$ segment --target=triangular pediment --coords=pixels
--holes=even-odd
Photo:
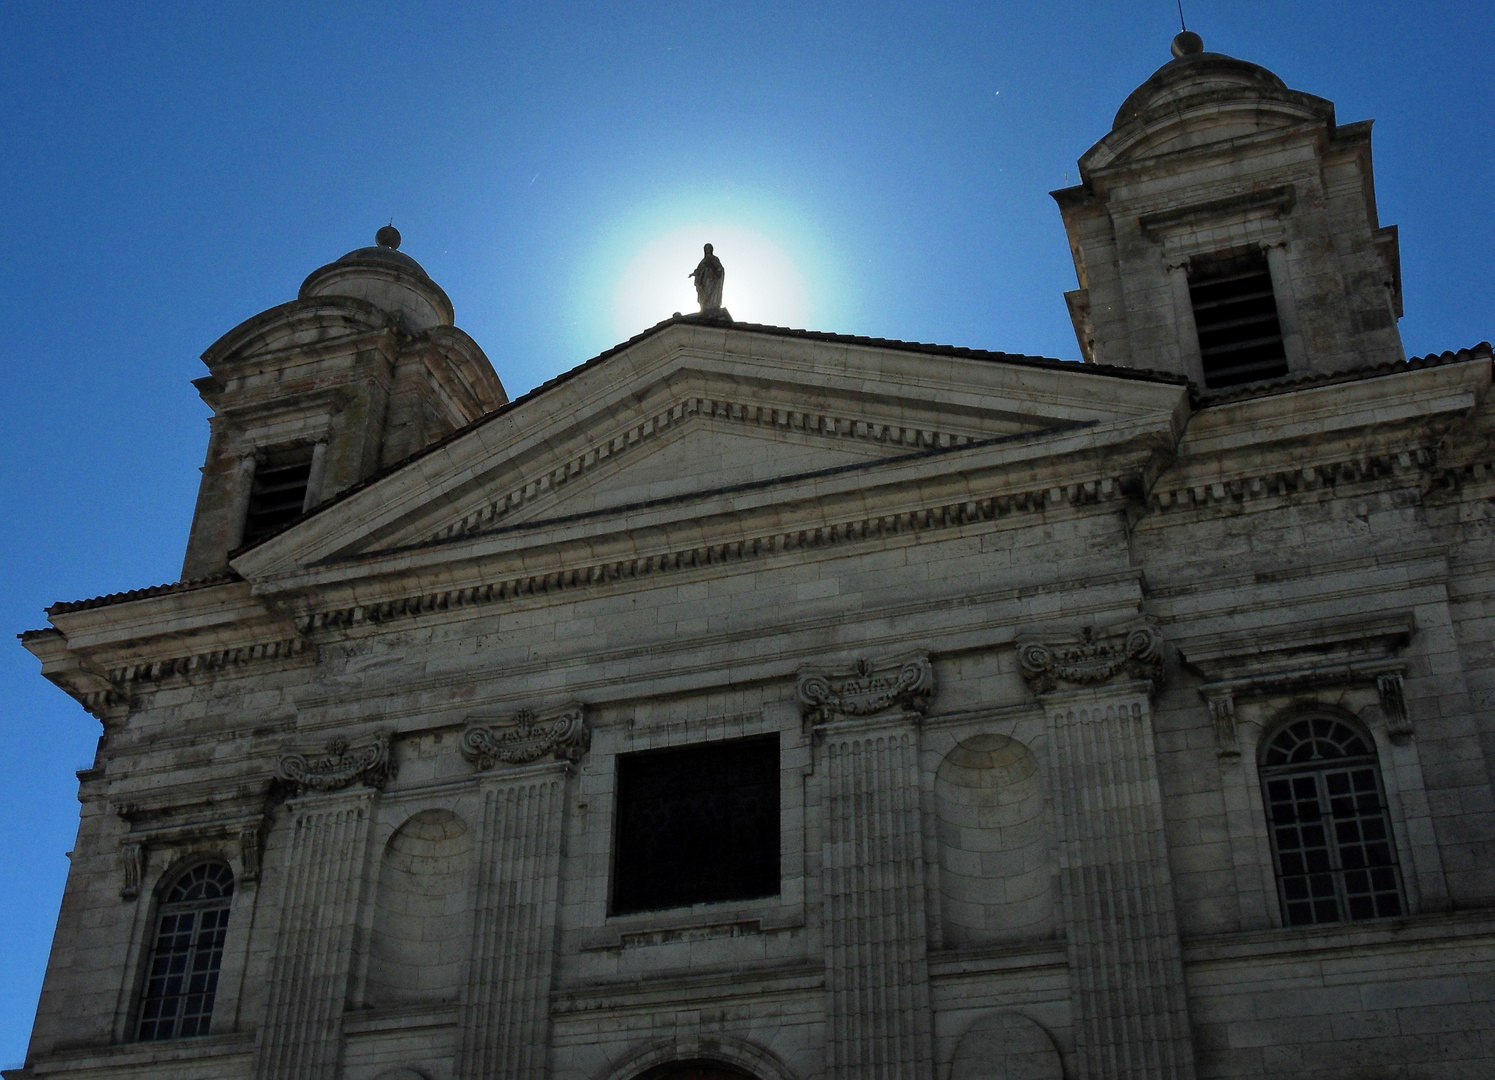
[[[617,532],[694,514],[720,513],[724,498],[766,505],[778,498],[801,501],[832,476],[840,486],[881,483],[911,462],[944,460],[952,453],[1084,428],[1137,422],[1169,426],[1187,395],[1173,382],[1110,376],[1055,362],[1003,362],[980,356],[921,355],[917,350],[681,322],[574,370],[235,559],[234,566],[253,580],[309,580],[327,572],[339,576],[372,570],[375,563],[428,563],[438,548],[464,558],[459,549],[499,536],[511,547],[544,547],[550,529],[574,539],[579,528]]]
[[[659,430],[635,447],[621,446],[603,460],[584,452],[548,474],[556,484],[545,500],[538,491],[528,507],[521,502],[523,488],[499,496],[479,511],[444,527],[436,536],[450,535],[465,525],[476,531],[489,521],[509,524],[551,517],[570,516],[688,497],[700,492],[761,482],[864,462],[897,452],[898,448],[764,427],[752,428],[728,418],[687,416],[667,429]],[[498,510],[512,507],[506,515]]]

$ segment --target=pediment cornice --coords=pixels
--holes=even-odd
[[[672,547],[666,530],[646,530],[647,545],[636,536],[619,535],[611,550],[594,540],[565,545],[549,544],[532,559],[520,553],[508,560],[493,557],[463,561],[450,552],[447,563],[422,573],[408,571],[376,581],[364,574],[343,585],[325,583],[285,592],[272,601],[294,615],[301,630],[308,634],[506,603],[543,602],[550,596],[641,584],[677,575],[722,573],[734,564],[830,556],[864,547],[919,543],[953,530],[989,528],[1071,510],[1082,512],[1091,504],[1120,503],[1135,498],[1147,460],[1140,454],[1125,475],[1046,480],[1038,486],[977,497],[970,492],[955,500],[883,511],[862,506],[845,518],[822,512],[812,520],[787,525],[769,513],[756,533],[736,521],[733,531],[707,537],[687,522],[677,533],[679,544]]]
[[[719,328],[680,324],[520,401],[235,559],[233,564],[245,575],[261,582],[334,559],[482,530],[502,518],[531,515],[536,498],[561,503],[551,494],[592,472],[621,467],[621,456],[639,457],[643,448],[678,423],[705,421],[745,434],[830,440],[856,456],[881,456],[1081,423],[1113,424],[1131,421],[1181,432],[1188,410],[1186,389],[1178,384],[1126,379],[1081,370],[1029,367],[847,345],[812,344],[762,335],[726,343]]]
[[[516,572],[535,577],[626,559],[691,559],[689,553],[723,545],[794,547],[794,542],[774,539],[834,529],[849,536],[884,535],[883,519],[951,518],[951,507],[988,507],[958,514],[965,523],[1139,493],[1172,444],[1167,426],[1127,425],[1082,425],[1029,435],[1003,437],[683,495],[499,525],[482,532],[339,556],[280,574],[265,574],[255,583],[255,594],[298,614],[310,598],[390,596],[389,589],[437,581],[445,588],[490,582]]]

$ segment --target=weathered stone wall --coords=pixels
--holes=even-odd
[[[773,1075],[971,1075],[998,1031],[1031,1076],[1062,1059],[1074,1075],[1332,1075],[1393,1061],[1435,1077],[1480,1076],[1489,1069],[1495,947],[1490,864],[1488,473],[1447,486],[1435,468],[1393,460],[1421,436],[1406,428],[1315,448],[1318,459],[1392,457],[1388,471],[1255,491],[1252,475],[1282,472],[1279,447],[1180,459],[1153,484],[1151,500],[1068,504],[722,566],[316,633],[313,652],[137,686],[127,720],[113,724],[87,802],[27,1074],[170,1075],[173,1055],[223,1075],[372,1077],[412,1064],[429,1076],[623,1077],[670,1054],[701,1053]],[[619,753],[773,731],[781,738],[782,895],[718,909],[607,917],[614,760]],[[1411,914],[1388,923],[1282,930],[1255,767],[1257,741],[1276,716],[1312,705],[1365,717],[1381,757]],[[161,789],[226,791],[264,819],[260,882],[240,882],[213,1036],[156,1048],[127,1042],[155,888],[195,852],[220,851],[243,876],[242,838],[232,829],[172,832],[148,796]],[[1156,695],[1129,689],[1128,720],[1149,738],[1104,761],[1083,736],[1056,757],[1055,730],[1074,737],[1086,706],[1043,704],[1026,683],[1016,646],[1026,639],[1065,641],[1148,615],[1162,631]],[[472,835],[462,911],[451,906],[455,877],[412,901],[432,928],[433,966],[447,965],[451,926],[472,937],[461,1000],[418,974],[400,991],[389,958],[418,955],[393,939],[390,853],[409,821],[462,822]],[[800,668],[928,651],[935,690],[927,712],[845,739],[808,721],[794,695]],[[543,794],[510,765],[477,768],[459,750],[463,727],[570,700],[585,702],[592,743],[577,763],[544,765]],[[1021,803],[1039,799],[1042,828],[988,854],[952,836],[968,824],[947,764],[995,747],[1038,770]],[[394,775],[283,800],[269,780],[279,754],[342,737],[355,744],[390,731]],[[1063,827],[1057,814],[1131,775],[1131,760],[1155,769],[1160,833],[1113,831],[1119,818]],[[1321,666],[1320,679],[1237,688],[1230,733],[1217,723],[1205,694],[1243,652],[1271,670]],[[1158,860],[1125,924],[1108,905],[1117,894],[1073,859]],[[1412,733],[1393,741],[1375,683],[1353,665],[1366,657],[1400,666]],[[887,872],[838,851],[861,828],[887,843],[897,821],[914,829]],[[961,866],[1024,916],[974,933]],[[924,952],[857,959],[869,917],[917,919],[887,937]],[[148,832],[138,899],[121,900],[124,840]],[[918,751],[862,770],[853,743],[870,737]],[[1161,950],[1118,983],[1115,969],[1149,933]],[[869,785],[889,801],[870,813],[848,795]],[[884,1007],[865,1003],[892,980],[905,986]],[[913,767],[908,788],[888,789],[893,773]]]

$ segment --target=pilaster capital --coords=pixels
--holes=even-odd
[[[864,658],[856,660],[849,669],[805,667],[798,672],[796,693],[804,719],[818,726],[853,720],[869,723],[879,721],[900,720],[917,723],[928,709],[934,690],[934,675],[929,655],[923,653],[880,661]]]
[[[460,750],[463,756],[480,770],[488,770],[500,765],[511,766],[526,765],[550,758],[558,762],[573,763],[579,761],[590,749],[591,731],[586,721],[582,702],[570,702],[558,711],[541,716],[527,709],[519,710],[507,718],[493,720],[470,716],[460,739]]]
[[[1020,640],[1017,646],[1019,670],[1036,696],[1044,697],[1059,692],[1093,690],[1122,678],[1145,683],[1151,693],[1161,684],[1163,672],[1163,636],[1151,621],[1098,631],[1091,627],[1082,627],[1078,640],[1055,642]]]
[[[377,732],[370,738],[354,743],[343,737],[330,739],[320,750],[290,749],[280,754],[275,771],[276,778],[295,792],[333,792],[361,782],[366,787],[382,790],[396,774],[396,766],[391,751],[391,738],[389,732]]]

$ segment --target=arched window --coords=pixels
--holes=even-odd
[[[160,906],[155,938],[145,982],[138,1034],[140,1040],[160,1040],[208,1034],[234,885],[232,870],[224,862],[208,862],[192,867],[175,880]]]
[[[1341,720],[1315,715],[1287,722],[1264,744],[1260,769],[1284,921],[1289,927],[1402,915],[1405,909],[1375,749],[1369,738]]]

